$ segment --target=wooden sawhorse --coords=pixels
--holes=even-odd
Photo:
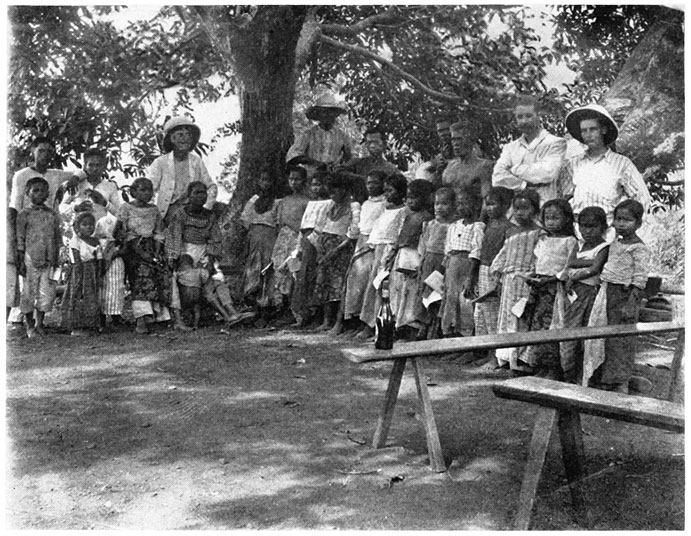
[[[514,530],[528,530],[550,439],[556,422],[559,434],[566,475],[571,488],[572,502],[579,519],[589,526],[589,520],[579,483],[584,476],[584,452],[580,414],[588,414],[657,428],[679,433],[684,433],[684,408],[681,404],[650,398],[603,391],[535,377],[525,377],[503,381],[492,386],[495,396],[528,402],[539,406],[535,421],[528,459],[519,497],[518,509],[514,522]]]

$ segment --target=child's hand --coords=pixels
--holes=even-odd
[[[470,277],[466,277],[462,283],[461,287],[461,291],[464,298],[469,300],[474,298],[474,286],[471,281]]]

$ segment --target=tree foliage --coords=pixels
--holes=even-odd
[[[550,113],[546,119],[550,129],[559,132],[565,108],[601,97],[650,26],[671,16],[668,9],[656,6],[589,6],[561,5],[555,8],[556,42],[553,47],[541,42],[526,22],[525,7],[494,5],[386,6],[377,5],[253,6],[165,6],[152,19],[132,22],[125,29],[116,27],[108,16],[119,8],[60,6],[12,6],[9,11],[11,27],[10,90],[10,171],[25,164],[29,139],[38,133],[53,137],[57,143],[59,164],[78,159],[87,147],[97,146],[108,151],[110,167],[134,176],[158,154],[157,138],[161,125],[153,123],[164,103],[162,90],[177,87],[174,113],[191,113],[193,101],[212,101],[236,93],[244,103],[240,122],[227,124],[212,138],[212,144],[225,134],[243,134],[238,202],[242,204],[251,193],[247,185],[263,159],[278,167],[293,135],[288,124],[295,88],[332,87],[344,96],[358,127],[376,123],[390,132],[389,157],[403,168],[413,151],[429,158],[436,150],[434,120],[441,115],[475,121],[483,133],[480,142],[483,152],[493,158],[513,133],[510,98],[518,92],[542,93]],[[565,96],[545,89],[545,66],[552,60],[563,61],[579,74]],[[273,132],[259,126],[277,116],[282,127]],[[135,164],[123,169],[123,140]],[[287,106],[290,113],[275,114]],[[273,86],[274,98],[265,87]]]

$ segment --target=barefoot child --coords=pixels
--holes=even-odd
[[[293,327],[304,327],[312,320],[314,303],[314,291],[316,278],[317,258],[317,252],[315,246],[319,240],[319,231],[316,227],[319,221],[323,221],[324,214],[330,204],[330,200],[326,186],[326,173],[320,173],[313,177],[310,186],[312,200],[308,202],[300,224],[300,234],[295,255],[299,262],[299,268],[296,273],[291,302],[291,311],[296,321]]]
[[[544,229],[539,238],[535,247],[535,273],[528,278],[528,283],[531,288],[528,306],[526,310],[530,331],[550,330],[562,327],[565,302],[563,287],[557,276],[566,266],[572,251],[577,244],[575,236],[573,212],[569,203],[563,199],[553,199],[546,202],[542,208],[541,218]],[[554,380],[562,380],[563,376],[559,358],[559,343],[548,343],[529,346],[525,354],[526,360],[538,376]]]
[[[477,283],[477,300],[474,312],[475,335],[489,335],[497,333],[500,297],[496,291],[494,281],[490,276],[490,268],[494,259],[503,246],[506,239],[513,231],[515,227],[505,216],[511,204],[513,191],[500,187],[493,187],[485,198],[485,215],[487,220],[478,261],[473,262],[468,286],[464,290],[464,295],[467,299],[472,297]],[[483,371],[493,370],[498,367],[495,350],[491,350],[487,352],[489,359],[483,366]]]
[[[643,206],[635,200],[626,200],[615,207],[613,224],[617,237],[609,248],[608,258],[600,275],[601,285],[594,303],[588,326],[629,324],[637,322],[640,306],[648,276],[651,258],[651,252],[647,245],[643,243],[636,233],[641,225],[644,212]],[[636,351],[636,340],[632,337],[622,337],[602,340],[584,341],[584,362],[583,385],[594,385],[601,389],[625,393],[629,392],[629,381],[632,377],[633,368]]]
[[[352,201],[349,189],[348,179],[340,174],[334,173],[329,176],[327,184],[331,201],[323,218],[322,223],[317,226],[322,229],[318,248],[315,296],[323,308],[323,321],[319,329],[325,331],[333,327],[345,287],[345,277],[354,249],[354,240],[349,237],[357,236],[360,213],[360,204]]]
[[[396,321],[397,338],[410,341],[415,339],[422,325],[416,320],[416,305],[418,297],[418,273],[420,266],[420,258],[418,252],[418,247],[423,224],[433,219],[433,214],[429,211],[432,191],[432,184],[425,180],[418,179],[409,183],[406,201],[407,211],[395,248],[395,258],[391,260],[389,286],[391,305]]]
[[[449,226],[444,247],[444,293],[439,314],[442,332],[445,337],[468,336],[472,335],[474,330],[473,315],[473,307],[470,301],[464,297],[464,288],[470,292],[471,262],[479,263],[483,235],[486,225],[478,220],[481,209],[481,200],[477,193],[472,188],[460,188],[457,193],[457,215],[459,219]]]
[[[247,238],[243,292],[244,299],[255,307],[257,313],[260,317],[256,324],[260,327],[264,327],[270,318],[271,293],[268,287],[269,273],[271,269],[271,257],[277,234],[277,201],[274,191],[274,184],[269,169],[263,169],[260,174],[258,182],[259,193],[251,197],[245,206],[239,220],[248,232]]]
[[[222,238],[216,214],[204,207],[208,194],[208,187],[202,181],[195,181],[189,184],[187,192],[188,203],[173,214],[166,232],[166,253],[170,269],[176,268],[177,280],[182,302],[186,302],[194,311],[194,328],[198,328],[202,298],[208,303],[230,324],[235,324],[249,315],[240,315],[233,305],[229,292],[222,292],[225,282],[218,263],[222,256]]]
[[[367,243],[374,223],[385,209],[386,201],[384,194],[384,181],[387,176],[387,172],[380,170],[374,170],[367,176],[366,185],[369,198],[361,206],[360,220],[358,228],[359,232],[353,255],[346,278],[346,290],[342,304],[343,320],[346,326],[354,322],[356,325],[362,306],[362,302],[371,269],[374,253]],[[344,328],[343,324],[339,326],[338,321],[332,333],[337,336]]]
[[[431,339],[438,338],[440,302],[431,303],[427,309],[423,304],[423,298],[427,298],[432,292],[432,288],[424,283],[433,272],[443,273],[444,249],[448,229],[455,220],[457,212],[456,193],[452,188],[442,187],[435,192],[434,201],[434,209],[435,219],[424,223],[418,247],[418,251],[421,261],[419,272],[419,283],[416,307],[416,317],[421,326],[417,339]]]
[[[59,215],[45,204],[49,194],[49,183],[42,177],[38,176],[27,180],[26,191],[31,203],[18,213],[16,219],[16,248],[18,273],[25,278],[20,299],[20,308],[23,315],[28,338],[44,334],[44,318],[46,313],[51,311],[55,299],[56,283],[53,279],[55,271],[59,265],[59,250],[62,243],[61,225]]]
[[[557,276],[564,282],[564,289],[567,296],[574,295],[573,301],[567,300],[564,316],[564,328],[573,328],[587,326],[590,315],[600,284],[600,274],[607,259],[609,244],[603,240],[608,228],[606,213],[601,207],[592,206],[582,209],[578,216],[578,224],[582,240],[572,252],[566,270]],[[560,343],[560,360],[565,382],[580,383],[583,361],[583,341],[565,341]]]
[[[100,316],[99,297],[100,279],[103,272],[102,256],[99,240],[93,236],[96,222],[93,212],[80,212],[75,215],[73,226],[75,232],[68,245],[69,250],[70,270],[61,307],[62,317],[61,321],[62,327],[71,329],[71,336],[81,336],[86,334],[85,330],[92,330],[97,331],[100,326]]]
[[[299,167],[290,170],[288,179],[288,183],[292,193],[286,196],[278,201],[277,214],[278,233],[272,254],[273,273],[273,281],[269,284],[273,290],[272,302],[277,306],[280,317],[289,314],[290,301],[293,289],[294,277],[289,265],[289,259],[292,253],[297,247],[300,234],[300,225],[307,206],[310,200],[307,194],[307,173],[304,168]]]
[[[162,219],[159,210],[151,201],[153,197],[153,184],[149,179],[141,177],[134,180],[130,188],[131,202],[122,204],[117,217],[116,232],[121,228],[125,237],[125,264],[127,278],[129,282],[133,313],[136,323],[135,333],[144,334],[149,333],[149,326],[154,320],[165,321],[171,319],[168,310],[171,299],[171,274],[163,258],[163,250],[164,236]]]
[[[121,228],[115,233],[118,218],[110,213],[106,214],[96,221],[96,225],[94,235],[100,242],[104,263],[104,271],[100,294],[101,327],[105,329],[108,325],[116,326],[121,323],[125,297],[125,267],[123,256],[125,252],[124,243],[124,234]]]
[[[500,293],[499,314],[497,324],[497,333],[512,333],[529,330],[525,315],[518,316],[514,307],[527,300],[531,290],[524,276],[534,271],[534,250],[541,231],[536,221],[540,211],[540,197],[535,189],[526,189],[515,193],[512,203],[514,221],[516,228],[510,230],[510,235],[493,261],[489,271]],[[516,375],[529,371],[527,364],[522,360],[525,347],[496,349],[497,365],[503,368],[509,367]]]
[[[381,306],[381,296],[372,284],[380,271],[384,271],[389,264],[394,252],[394,248],[406,214],[404,200],[406,195],[407,181],[403,175],[397,173],[385,178],[384,194],[386,198],[386,204],[385,209],[373,225],[368,241],[369,247],[373,249],[373,260],[362,302],[362,306],[359,316],[363,328],[354,336],[359,340],[366,340],[373,337],[376,317]]]

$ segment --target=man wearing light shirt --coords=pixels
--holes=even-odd
[[[551,134],[542,128],[540,120],[540,109],[538,99],[525,95],[516,102],[514,113],[518,129],[522,134],[519,138],[505,145],[499,158],[494,167],[492,178],[492,187],[500,186],[516,191],[531,188],[539,192],[541,205],[547,201],[561,196],[558,179],[566,150],[566,140]]]
[[[571,202],[576,218],[582,209],[588,206],[598,206],[604,209],[607,215],[608,223],[612,225],[614,208],[624,199],[633,199],[641,203],[647,212],[651,203],[651,196],[642,176],[630,159],[613,151],[608,147],[618,138],[618,127],[606,109],[596,104],[591,104],[571,111],[566,117],[565,122],[568,132],[577,140],[587,146],[585,152],[568,160],[563,170],[563,180],[566,185],[564,195],[571,197]]]

